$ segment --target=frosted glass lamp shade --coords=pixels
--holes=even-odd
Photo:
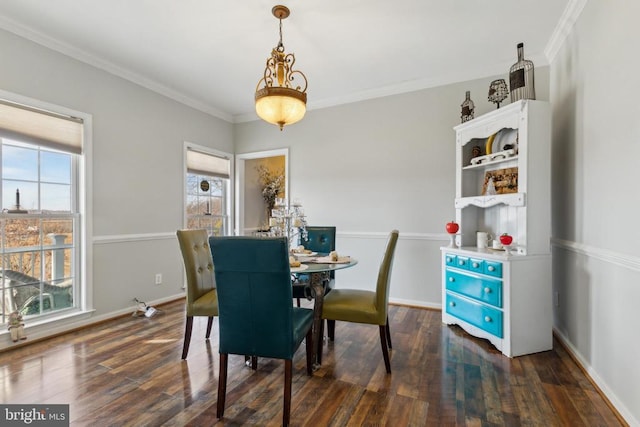
[[[290,88],[282,87],[266,87],[256,91],[255,98],[256,112],[259,117],[269,123],[277,124],[282,131],[283,126],[292,124],[298,122],[304,117],[306,110],[306,93]]]

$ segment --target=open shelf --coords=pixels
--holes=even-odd
[[[486,158],[486,160],[480,162],[480,163],[468,165],[461,168],[464,170],[469,170],[485,168],[491,165],[496,165],[512,161],[517,161],[518,157],[518,154],[513,155],[513,150],[507,150],[479,157],[479,159]]]

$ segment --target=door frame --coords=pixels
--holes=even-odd
[[[235,212],[234,235],[244,235],[245,226],[244,222],[245,214],[245,161],[250,160],[273,157],[284,156],[285,160],[285,193],[288,198],[289,192],[289,148],[278,149],[238,154],[235,155]]]

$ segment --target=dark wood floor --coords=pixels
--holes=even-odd
[[[555,342],[553,351],[510,359],[503,356],[486,342],[470,337],[459,328],[442,325],[440,311],[391,306],[390,317],[393,347],[391,354],[392,375],[386,375],[379,343],[378,327],[337,322],[336,341],[324,346],[323,366],[310,377],[305,376],[304,344],[295,356],[291,421],[293,425],[324,426],[446,426],[450,425],[487,426],[616,426],[623,425],[562,347]],[[45,404],[70,403],[71,426],[145,426],[280,425],[282,415],[283,361],[260,359],[257,372],[245,367],[243,356],[230,356],[226,416],[218,421],[215,415],[218,361],[216,320],[210,343],[204,340],[206,319],[196,319],[189,357],[186,362],[180,360],[184,322],[184,304],[180,301],[160,307],[163,313],[151,319],[127,317],[30,345],[0,353],[1,399],[3,403]]]

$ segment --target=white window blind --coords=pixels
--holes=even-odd
[[[230,160],[226,158],[220,157],[210,154],[204,153],[190,149],[187,149],[187,170],[189,173],[226,178],[230,178]]]
[[[62,151],[78,154],[82,154],[83,126],[82,119],[77,118],[37,109],[3,100],[0,100],[0,137],[18,140]]]

